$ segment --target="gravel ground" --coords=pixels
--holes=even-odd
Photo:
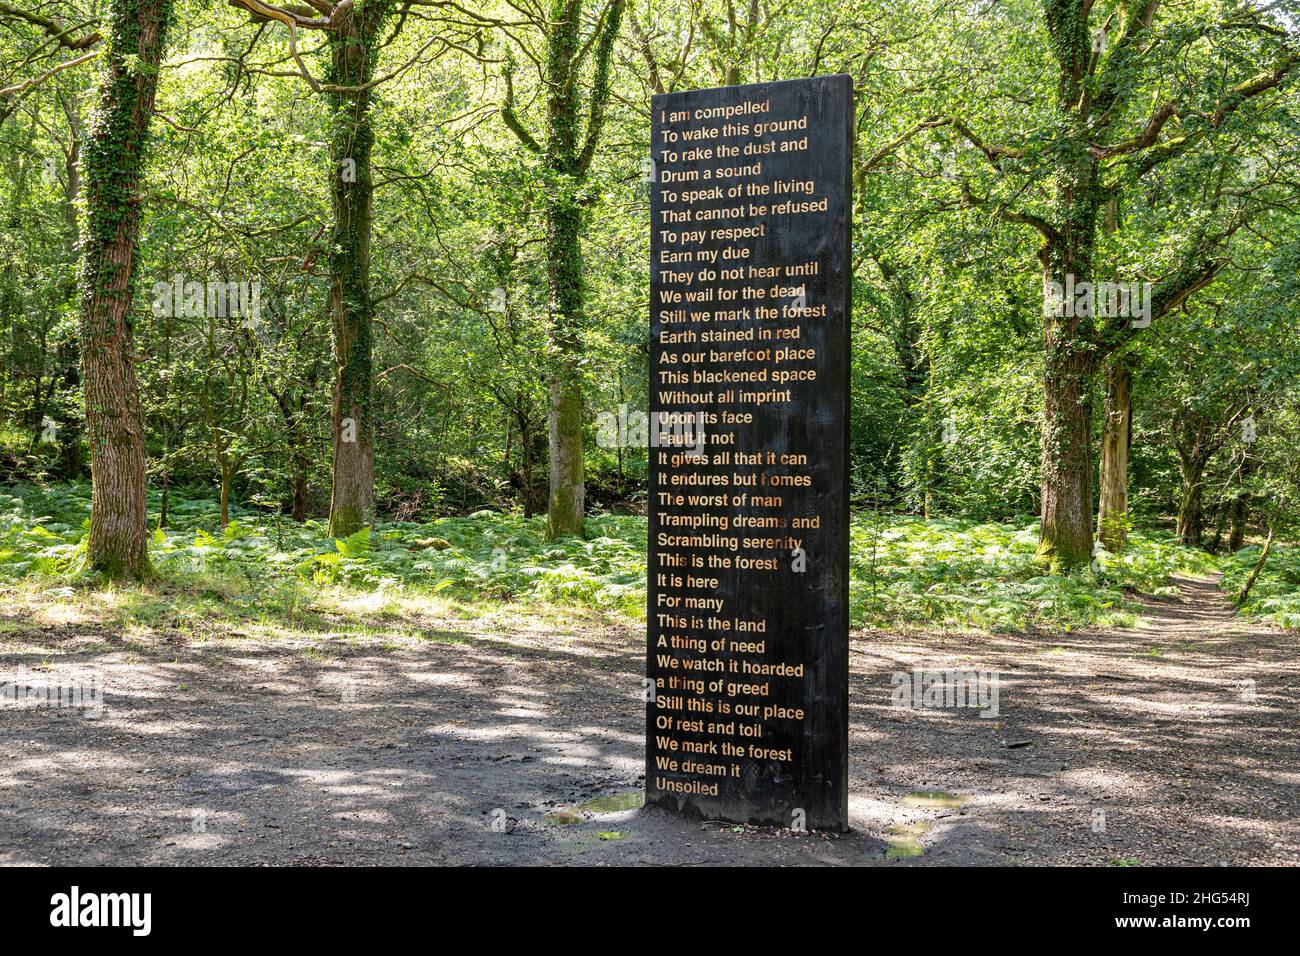
[[[1296,864],[1300,859],[1300,635],[1236,621],[1213,582],[1183,580],[1182,598],[1150,602],[1140,629],[1060,635],[854,634],[851,652],[850,835],[805,834],[703,823],[637,807],[643,773],[643,632],[633,628],[480,627],[442,620],[420,638],[187,639],[161,629],[130,640],[97,624],[30,625],[1,613],[0,679],[69,684],[93,676],[105,693],[99,717],[71,709],[0,707],[0,863],[12,865],[724,864],[1016,865],[1021,864]],[[891,674],[919,667],[994,671],[1000,675],[999,714],[984,718],[972,710],[914,710],[891,707]]]

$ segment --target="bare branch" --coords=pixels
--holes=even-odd
[[[8,99],[15,99],[20,95],[44,82],[63,71],[100,56],[102,51],[91,51],[69,61],[66,61],[47,71],[43,74],[16,85],[0,89],[0,97]]]

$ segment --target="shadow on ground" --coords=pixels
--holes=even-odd
[[[882,864],[1294,864],[1299,860],[1300,744],[1295,720],[1300,689],[1300,637],[1236,621],[1211,582],[1182,581],[1183,599],[1151,602],[1141,630],[1061,635],[855,634],[851,652],[851,835],[799,834],[685,820],[635,806],[643,781],[642,631],[626,628],[546,630],[438,624],[424,640],[314,635],[295,640],[187,640],[159,632],[129,643],[100,626],[21,627],[12,619],[0,645],[0,678],[67,684],[94,677],[107,706],[98,718],[72,709],[0,709],[0,862],[11,864]],[[999,714],[985,717],[971,710],[913,710],[891,707],[891,674],[917,667],[995,671],[1000,677]]]

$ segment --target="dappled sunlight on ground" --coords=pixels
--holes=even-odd
[[[1297,862],[1300,747],[1294,717],[1300,693],[1300,638],[1233,620],[1211,585],[1188,582],[1184,601],[1151,602],[1146,629],[1055,634],[859,633],[851,644],[850,835],[831,837],[680,819],[627,804],[644,786],[643,630],[602,616],[499,607],[487,618],[462,621],[448,605],[382,606],[384,621],[367,620],[365,604],[324,606],[250,620],[215,613],[190,594],[169,607],[166,596],[145,591],[73,595],[58,621],[36,614],[51,609],[40,590],[12,594],[0,618],[0,670],[55,681],[91,674],[106,690],[98,720],[67,710],[6,710],[0,746],[0,863],[549,863],[726,862],[927,864]],[[891,677],[918,667],[989,671],[999,675],[998,711],[896,708]]]

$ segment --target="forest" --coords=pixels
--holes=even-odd
[[[9,0],[1,4],[0,467],[7,497],[0,575],[138,579],[256,565],[251,577],[551,598],[633,607],[645,508],[647,391],[649,100],[656,92],[836,73],[854,77],[852,428],[855,614],[1018,623],[1068,605],[1087,618],[1120,611],[1124,588],[1155,589],[1180,566],[1221,569],[1235,601],[1280,624],[1300,623],[1297,292],[1297,20],[1285,3],[1136,0],[750,0],[524,0],[481,6],[419,0],[326,3]]]
[[[101,722],[15,714],[11,772],[45,774],[60,803],[22,786],[0,816],[0,863],[807,862],[1295,863],[1297,638],[1300,630],[1300,13],[1292,0],[162,0],[0,0],[0,595],[0,664],[27,680],[94,680],[110,702]],[[643,799],[651,319],[652,96],[839,74],[852,78],[848,589],[851,833],[838,843],[767,840],[746,826],[688,829],[662,816],[610,817]],[[890,680],[933,666],[978,668],[1003,682],[1001,715],[891,711]]]

